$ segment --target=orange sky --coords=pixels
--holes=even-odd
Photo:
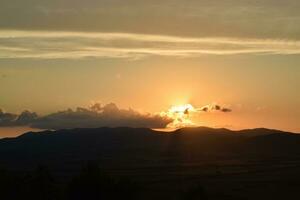
[[[256,1],[248,0],[242,1],[224,0],[220,1],[194,0],[184,3],[178,0],[154,1],[130,0],[100,1],[88,0],[84,1],[60,0],[44,1],[32,0],[27,1],[5,0],[0,6],[0,107],[3,111],[18,114],[25,110],[36,111],[40,117],[70,108],[87,107],[93,102],[100,102],[106,104],[112,102],[125,109],[131,108],[139,112],[160,113],[175,105],[190,104],[197,108],[215,103],[233,110],[229,113],[200,113],[191,120],[198,125],[224,127],[235,129],[262,127],[273,128],[300,132],[300,95],[299,91],[300,81],[300,44],[299,9],[300,4],[298,0],[272,1]]]

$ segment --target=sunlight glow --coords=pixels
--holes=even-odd
[[[190,104],[185,104],[181,105],[173,106],[166,112],[162,112],[161,115],[163,115],[173,119],[174,120],[172,123],[168,124],[168,128],[178,128],[195,126],[195,124],[191,121],[190,116],[191,113],[196,112],[196,109]]]

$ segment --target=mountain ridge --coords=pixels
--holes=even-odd
[[[257,129],[236,131],[232,131],[228,129],[216,129],[205,127],[179,129],[172,132],[163,132],[145,128],[137,128],[123,127],[115,128],[104,127],[100,128],[83,128],[59,130],[57,131],[29,132],[15,138],[0,139],[0,166],[16,168],[24,168],[36,165],[42,163],[59,167],[67,165],[72,165],[89,160],[97,160],[103,164],[109,166],[118,165],[146,165],[154,161],[159,164],[166,163],[164,162],[181,164],[188,163],[198,163],[202,160],[208,159],[217,161],[220,159],[240,159],[245,160],[255,158],[255,159],[279,157],[287,158],[294,157],[298,159],[300,155],[300,134],[292,133],[277,130],[263,129]]]
[[[148,128],[144,128],[122,127],[110,127],[88,128],[77,128],[71,129],[49,130],[45,130],[37,132],[34,132],[30,131],[20,135],[16,137],[9,137],[0,139],[0,141],[3,140],[7,139],[20,138],[31,135],[43,134],[45,133],[49,134],[53,134],[58,133],[64,131],[77,131],[98,130],[109,130],[107,129],[116,130],[124,129],[131,130],[143,130],[149,132],[149,131],[162,134],[168,134],[181,133],[187,131],[193,131],[191,132],[199,131],[204,132],[204,131],[225,133],[223,132],[238,134],[244,134],[255,135],[255,132],[258,132],[263,135],[268,134],[278,133],[287,134],[299,134],[300,136],[300,133],[285,131],[276,129],[262,128],[264,127],[248,129],[234,130],[229,129],[225,128],[215,128],[203,126],[198,126],[200,127],[185,127],[177,129],[173,131],[167,132],[159,130],[156,130]]]

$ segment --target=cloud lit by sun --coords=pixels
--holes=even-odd
[[[173,122],[169,124],[168,123],[168,128],[179,128],[186,127],[195,126],[195,123],[191,121],[190,114],[191,114],[197,110],[190,104],[185,104],[183,105],[172,106],[167,112],[162,112],[161,114],[168,117],[169,118],[173,119]]]
[[[231,112],[231,109],[224,107],[221,106],[215,103],[213,103],[197,108],[190,104],[175,105],[170,107],[167,111],[159,113],[161,114],[159,115],[169,118],[173,120],[172,122],[167,125],[167,128],[174,129],[186,127],[192,127],[199,126],[199,122],[197,123],[193,120],[199,113],[216,112],[222,112],[224,113]]]

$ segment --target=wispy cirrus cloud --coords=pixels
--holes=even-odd
[[[280,54],[284,55],[295,54],[300,54],[300,41],[288,40],[266,39],[224,38],[226,37],[200,37],[196,38],[190,37],[183,37],[160,35],[125,33],[86,32],[38,31],[22,31],[0,30],[0,59],[7,58],[61,59],[76,59],[92,57],[97,58],[115,58],[138,59],[147,56],[164,56],[187,57],[195,57],[203,55],[224,55],[247,54],[257,54],[261,55],[270,54]]]

